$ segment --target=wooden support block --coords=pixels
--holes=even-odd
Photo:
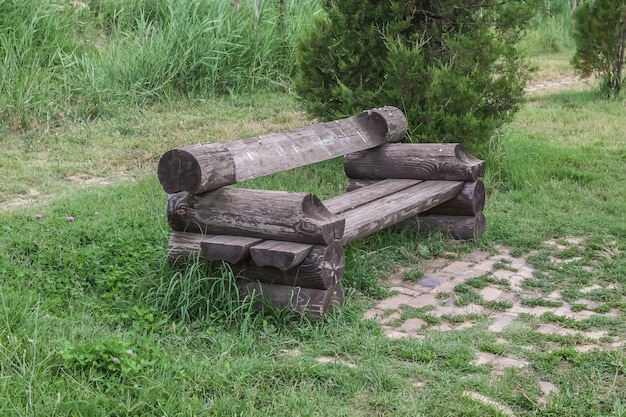
[[[480,178],[475,181],[471,181],[465,182],[462,189],[451,199],[424,212],[423,215],[435,214],[457,216],[474,216],[483,211],[486,198],[484,182]],[[357,191],[364,193],[369,192],[361,189],[364,187],[371,189],[374,184],[382,185],[390,181],[403,181],[401,180],[382,180],[360,179],[350,179],[347,188],[348,196]],[[327,199],[324,204],[330,211],[336,214],[329,203]]]
[[[328,289],[324,290],[280,285],[266,284],[242,280],[238,280],[237,284],[241,299],[251,298],[255,304],[256,308],[260,308],[264,303],[268,303],[272,308],[282,310],[291,309],[299,312],[314,320],[322,320],[327,312],[339,307],[343,304],[343,292],[340,285],[335,285]]]
[[[328,244],[342,237],[345,223],[343,219],[331,214],[314,194],[228,188],[223,188],[200,195],[192,195],[188,191],[169,195],[167,213],[169,223],[173,230],[199,233],[240,236],[314,244]]]
[[[275,133],[226,144],[208,143],[170,150],[163,155],[158,164],[158,178],[164,190],[168,193],[187,191],[194,194],[198,194],[224,186],[338,157],[348,153],[371,148],[387,143],[401,140],[406,134],[407,122],[403,113],[397,108],[389,106],[366,111],[358,115],[344,119],[305,127],[289,131]]]
[[[254,246],[250,249],[251,256],[255,264],[259,266],[271,266],[279,269],[283,271],[294,268],[302,263],[312,250],[313,246],[309,244],[291,242],[267,240]]]
[[[201,243],[201,253],[204,258],[209,261],[226,261],[232,264],[237,263],[250,257],[250,248],[262,242],[264,239],[238,236],[222,235],[207,235]]]
[[[439,204],[455,196],[463,186],[463,181],[425,181],[395,193],[378,199],[345,212],[341,215],[345,218],[345,228],[344,235],[340,242],[346,244],[414,216]]]
[[[237,275],[253,281],[291,286],[298,286],[317,289],[327,289],[340,282],[345,270],[345,257],[343,247],[338,241],[326,246],[320,245],[313,246],[308,255],[300,265],[284,270],[269,266],[259,266],[251,259],[242,262],[232,266],[233,272]]]
[[[344,167],[346,174],[349,178],[366,179],[409,179],[432,180],[474,181],[484,175],[484,161],[475,158],[471,155],[459,144],[386,144],[379,147],[345,155],[344,160]]]
[[[196,259],[201,256],[201,244],[203,237],[201,234],[180,232],[172,232],[168,241],[168,246],[167,259],[170,264],[174,266],[177,265],[181,265],[195,258]]]
[[[460,216],[438,215],[417,216],[399,224],[398,227],[405,228],[419,232],[421,234],[428,234],[438,232],[448,235],[454,239],[465,240],[476,240],[481,238],[486,229],[486,220],[484,214],[481,212],[473,216]]]

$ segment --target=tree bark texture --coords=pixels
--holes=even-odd
[[[435,232],[440,232],[455,239],[464,240],[476,240],[481,238],[486,229],[486,219],[482,212],[472,216],[459,216],[437,215],[417,216],[400,223],[397,227],[413,230],[421,234],[431,234]]]
[[[187,191],[193,194],[198,194],[224,186],[338,157],[349,153],[379,146],[385,143],[401,140],[406,133],[407,123],[404,114],[396,107],[384,107],[366,111],[358,115],[344,119],[262,136],[226,144],[208,143],[168,150],[161,158],[158,165],[158,178],[164,190],[168,193]]]
[[[470,154],[459,144],[387,144],[376,148],[345,155],[344,160],[344,167],[346,174],[349,178],[362,179],[409,179],[432,180],[473,181],[484,175],[484,161],[475,158]]]
[[[343,236],[345,221],[329,212],[314,194],[258,190],[223,188],[199,195],[192,195],[188,191],[169,195],[167,213],[169,224],[173,230],[210,234],[221,234],[305,243],[320,244],[328,244]]]
[[[266,284],[242,280],[237,282],[241,299],[251,298],[254,303],[256,308],[259,310],[264,303],[268,303],[272,308],[282,310],[289,309],[297,311],[314,320],[322,320],[327,312],[339,307],[343,304],[343,292],[340,286],[337,285],[325,290],[280,285]]]

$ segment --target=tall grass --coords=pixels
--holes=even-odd
[[[525,44],[527,49],[531,55],[560,52],[571,49],[573,46],[571,35],[573,25],[571,0],[541,0],[540,5],[530,30],[525,40]]]
[[[264,1],[256,14],[252,2],[242,2],[235,15],[231,2],[204,1],[146,0],[134,2],[93,0],[85,3],[74,1],[1,0],[0,5],[0,60],[3,69],[0,78],[0,125],[25,129],[50,126],[62,119],[91,119],[120,105],[151,103],[176,97],[209,98],[222,94],[239,94],[261,90],[286,89],[293,67],[296,38],[308,25],[319,8],[316,0],[292,0],[283,3]]]

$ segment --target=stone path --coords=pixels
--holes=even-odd
[[[426,332],[459,330],[479,325],[485,326],[489,331],[499,333],[504,331],[518,320],[523,313],[538,317],[548,313],[578,321],[597,315],[608,317],[618,317],[619,311],[614,309],[604,313],[575,309],[563,300],[558,290],[546,296],[523,288],[523,281],[533,278],[534,271],[524,257],[513,257],[506,248],[500,248],[496,254],[478,250],[463,259],[446,262],[435,261],[426,272],[423,278],[416,282],[406,281],[402,270],[388,279],[394,295],[382,301],[365,313],[365,318],[374,319],[381,323],[386,335],[391,338],[423,338]],[[590,342],[575,347],[580,351],[587,351],[594,348],[617,349],[623,347],[623,341],[609,338],[605,331],[582,331],[569,328],[550,322],[540,326],[537,331],[545,334],[580,335]],[[500,362],[497,366],[524,366],[522,363],[485,354],[478,359],[484,363]],[[542,298],[542,305],[530,306],[521,304],[522,299]],[[583,240],[571,238],[567,245],[580,245]],[[594,308],[601,303],[584,300],[589,308]],[[565,259],[551,259],[555,263],[572,261],[579,258]],[[594,290],[597,286],[582,289],[582,293]],[[559,250],[557,242],[546,242]],[[474,280],[471,285],[467,285],[470,280]]]

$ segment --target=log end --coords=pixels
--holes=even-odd
[[[464,165],[467,169],[471,177],[464,179],[468,181],[470,180],[472,181],[482,177],[485,175],[485,161],[478,159],[473,156],[460,144],[456,144],[455,149],[455,154],[460,164]]]
[[[385,124],[385,142],[396,142],[402,140],[405,136],[407,131],[408,125],[406,117],[402,111],[396,107],[390,106],[387,106],[371,110],[371,115],[373,118],[382,120]]]
[[[166,152],[160,159],[157,170],[158,178],[165,192],[170,193],[176,193],[182,191],[186,191],[195,192],[201,182],[201,169],[199,164],[195,157],[190,153],[182,149],[173,149]]]

